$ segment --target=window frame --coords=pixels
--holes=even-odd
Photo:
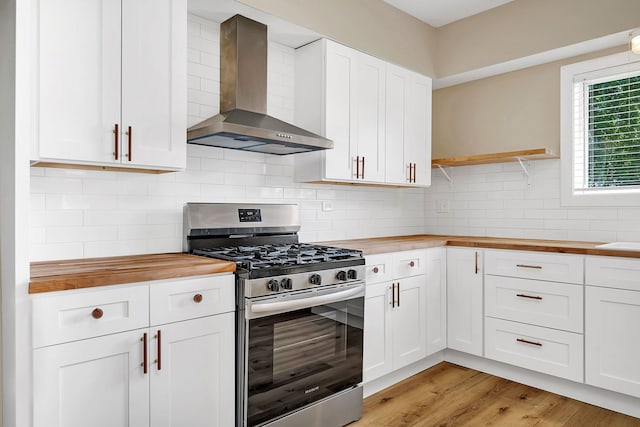
[[[574,120],[574,78],[579,75],[593,73],[594,80],[599,75],[603,77],[618,75],[626,69],[640,69],[640,56],[627,51],[616,54],[567,65],[561,67],[560,74],[561,146],[561,206],[640,206],[640,190],[624,189],[614,187],[580,193],[574,191],[574,134],[573,130]]]

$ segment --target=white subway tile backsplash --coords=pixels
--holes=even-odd
[[[173,239],[149,239],[147,242],[147,247],[146,252],[151,253],[169,253],[182,252],[183,250],[181,241],[177,239],[171,238]]]
[[[264,186],[266,182],[265,175],[261,174],[255,174],[241,173],[242,171],[238,169],[237,173],[231,174],[225,174],[224,179],[224,183],[230,185],[262,186]]]
[[[74,194],[81,193],[83,184],[81,179],[73,178],[62,178],[64,177],[57,178],[42,176],[31,176],[31,185],[35,193],[62,194]]]
[[[177,238],[175,224],[170,223],[168,224],[131,225],[120,225],[117,230],[118,240],[133,240],[156,239]]]
[[[29,216],[30,224],[33,227],[71,226],[79,226],[83,225],[83,212],[80,210],[71,210],[49,211],[32,209]]]
[[[187,61],[190,62],[195,63],[199,63],[200,61],[200,51],[196,49],[187,49]],[[198,83],[196,89],[200,89],[200,84],[199,82],[200,78],[194,75],[190,75],[189,77],[188,75],[187,86],[188,88],[192,88],[194,86],[189,83],[193,81],[190,78],[197,81]]]
[[[210,93],[212,98],[215,96],[213,94],[219,94],[220,90],[220,82],[209,78],[204,77],[199,79],[200,84],[198,88],[205,92]],[[208,103],[212,102],[210,99]]]
[[[134,255],[149,253],[148,246],[148,239],[142,240],[122,240],[106,242],[88,242],[84,244],[84,252],[83,256],[88,258],[95,257],[117,256]]]
[[[114,225],[129,224],[127,225],[138,224],[147,224],[147,213],[144,211],[110,210],[86,210],[83,214],[83,224],[87,226]],[[57,224],[61,226],[65,224]]]
[[[618,218],[621,220],[634,220],[638,221],[639,218],[640,220],[640,208],[627,208],[625,209],[619,209]]]
[[[110,195],[102,195],[96,194],[92,195],[86,194],[81,195],[75,194],[57,194],[45,193],[45,206],[46,210],[60,210],[71,209],[75,210],[80,209],[105,209],[114,208],[116,201],[116,196]]]
[[[48,227],[46,231],[46,243],[67,243],[80,242],[117,240],[117,227],[113,226],[86,226],[72,227],[69,226],[65,227]]]
[[[425,191],[425,231],[452,234],[466,234],[486,236],[581,240],[586,241],[611,241],[624,235],[631,236],[635,232],[640,233],[640,224],[633,219],[640,217],[640,209],[608,207],[604,208],[588,208],[562,207],[560,200],[560,162],[555,160],[529,162],[528,167],[531,177],[527,179],[518,163],[510,163],[452,168],[453,183],[448,183],[439,175],[439,171],[433,171],[433,186]],[[436,213],[436,200],[448,200],[452,213]],[[483,182],[499,184],[502,188],[494,187],[492,191],[482,191]],[[452,221],[452,216],[462,221],[468,220],[471,228]],[[475,194],[471,189],[479,189]]]
[[[601,242],[607,242],[616,241],[616,232],[608,231],[597,231],[571,230],[567,230],[566,238],[570,240],[580,241]]]
[[[78,242],[74,243],[54,244],[31,244],[29,248],[29,253],[31,261],[54,260],[76,259],[85,257],[83,243]]]
[[[283,187],[246,187],[246,195],[247,199],[251,200],[258,199],[272,199],[279,200],[283,199],[284,191]]]

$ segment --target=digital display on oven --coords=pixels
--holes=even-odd
[[[242,222],[260,222],[262,221],[261,217],[261,213],[260,209],[240,209],[238,210],[239,214],[239,221]]]

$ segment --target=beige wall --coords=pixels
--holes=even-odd
[[[640,27],[640,0],[515,0],[515,1],[474,16],[455,22],[437,29],[436,62],[436,77],[444,77],[582,42]]]
[[[436,90],[433,94],[433,117],[432,150],[433,158],[462,156],[547,147],[559,154],[560,147],[560,66],[595,57],[611,54],[625,50],[626,46],[616,48],[545,64],[467,83]]]
[[[435,30],[430,26],[394,8],[380,0],[239,0],[240,2],[324,35],[341,43],[393,63],[429,76],[434,76],[435,71],[433,55],[435,48]]]

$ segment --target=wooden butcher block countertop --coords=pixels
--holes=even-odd
[[[55,261],[35,262],[31,264],[31,278],[29,286],[29,293],[36,293],[65,290],[165,279],[221,273],[235,271],[235,263],[187,254],[179,253],[140,255]]]
[[[404,236],[360,239],[320,242],[323,244],[361,250],[367,255],[444,246],[471,247],[501,249],[536,251],[590,255],[640,258],[640,251],[618,249],[614,250],[597,248],[602,243],[555,240],[545,240],[510,238],[500,238],[465,236],[425,235]]]
[[[36,262],[31,264],[31,279],[28,293],[35,293],[64,290],[201,275],[235,271],[235,263],[180,253],[166,254],[143,255],[56,261]],[[402,236],[358,239],[323,242],[321,244],[362,250],[365,255],[447,246],[468,247],[536,251],[590,255],[640,258],[640,251],[626,250],[609,250],[596,247],[602,243],[550,240],[434,235]]]

